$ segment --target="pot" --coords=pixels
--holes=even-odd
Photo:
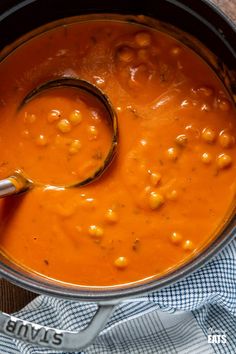
[[[76,20],[75,16],[93,14],[107,14],[102,17],[126,15],[128,21],[148,21],[144,24],[151,26],[162,26],[165,30],[181,39],[197,51],[215,70],[230,92],[236,102],[236,46],[236,27],[210,2],[203,0],[196,1],[192,0],[146,0],[145,4],[139,0],[134,1],[130,0],[112,3],[108,0],[89,0],[85,1],[73,0],[51,0],[47,2],[43,0],[1,0],[0,7],[0,50],[12,43],[21,36],[41,26],[53,21],[59,21],[65,24],[65,18],[73,16],[70,21]],[[236,230],[236,219],[232,210],[227,220],[217,237],[198,254],[187,263],[157,279],[146,280],[127,285],[110,287],[90,287],[72,285],[48,279],[21,268],[2,255],[0,255],[0,275],[15,284],[37,293],[64,298],[74,301],[92,301],[98,304],[97,312],[87,328],[78,333],[59,330],[42,326],[19,319],[4,313],[0,313],[0,331],[6,335],[31,343],[50,348],[67,351],[79,351],[89,345],[104,327],[118,303],[127,298],[158,290],[182,279],[205,264],[230,241]],[[207,48],[212,52],[210,52],[199,45],[198,39]],[[137,15],[149,16],[147,20],[142,16]]]

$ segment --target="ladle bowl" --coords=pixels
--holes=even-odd
[[[93,174],[80,181],[62,186],[54,186],[62,188],[79,187],[91,183],[99,178],[111,164],[116,153],[118,141],[118,129],[116,113],[109,99],[103,91],[88,81],[77,78],[64,77],[59,79],[48,81],[35,88],[26,95],[18,107],[18,112],[28,103],[41,93],[54,88],[68,87],[75,88],[97,98],[103,106],[108,114],[107,115],[112,132],[110,149],[105,157],[101,162],[100,166],[95,170]],[[15,194],[21,193],[26,191],[35,186],[35,182],[31,178],[27,176],[20,170],[16,169],[12,175],[0,181],[0,198]]]

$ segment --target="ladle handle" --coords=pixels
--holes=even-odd
[[[73,332],[60,330],[32,323],[28,321],[22,320],[10,315],[0,312],[0,332],[15,339],[23,340],[25,342],[56,350],[69,352],[80,351],[90,345],[101,331],[102,331],[114,310],[116,304],[105,303],[107,304],[99,304],[97,311],[87,327],[79,332]]]
[[[18,193],[17,192],[17,188],[14,183],[13,183],[11,179],[3,179],[5,180],[0,180],[0,197],[3,197],[7,196]]]
[[[12,195],[21,193],[27,190],[32,186],[31,182],[27,180],[24,176],[17,172],[12,176],[2,180],[0,180],[0,198],[1,198]]]

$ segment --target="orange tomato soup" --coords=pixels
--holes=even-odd
[[[227,218],[234,202],[235,194],[236,156],[236,116],[234,107],[224,87],[207,64],[190,49],[164,33],[137,25],[119,22],[92,21],[58,27],[35,37],[19,47],[0,63],[0,151],[0,178],[6,178],[19,168],[39,184],[24,194],[0,200],[1,227],[0,238],[0,251],[22,266],[48,277],[69,283],[93,286],[108,286],[133,282],[154,276],[160,276],[196,255],[215,235]],[[21,101],[32,89],[49,80],[57,79],[63,77],[80,77],[98,86],[108,95],[117,113],[119,129],[119,142],[117,155],[111,166],[99,180],[85,187],[65,189],[49,186],[73,183],[95,170],[109,150],[111,132],[104,118],[107,113],[92,99],[83,99],[76,90],[61,88],[45,92],[18,110]]]

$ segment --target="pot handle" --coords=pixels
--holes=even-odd
[[[98,305],[98,308],[93,318],[87,327],[79,332],[74,332],[61,330],[39,325],[33,323],[28,321],[19,319],[15,317],[2,312],[0,312],[0,332],[15,339],[18,339],[31,344],[42,346],[47,348],[68,351],[79,351],[90,345],[105,326],[108,320],[112,314],[117,304],[104,303]]]

